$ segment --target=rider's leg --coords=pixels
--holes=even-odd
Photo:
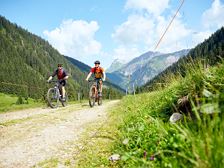
[[[97,87],[94,87],[95,98],[97,95]]]
[[[60,87],[62,98],[63,99],[65,99],[65,92],[66,94],[65,89],[66,81],[64,80],[59,83],[61,84]]]
[[[61,89],[62,91],[62,98],[65,98],[65,87],[63,85]]]
[[[102,80],[100,80],[99,83],[99,93],[100,91],[99,96],[102,96]]]
[[[62,87],[63,86],[59,85],[59,89],[60,97],[62,94]]]
[[[101,80],[99,81],[100,87],[100,91],[102,94],[102,87],[103,85]]]

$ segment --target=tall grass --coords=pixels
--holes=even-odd
[[[223,167],[224,163],[224,142],[223,144],[224,134],[223,109],[224,105],[224,62],[215,67],[209,68],[200,63],[187,65],[189,69],[183,78],[181,75],[168,75],[163,84],[156,88],[156,91],[135,96],[130,96],[123,99],[121,107],[119,107],[119,111],[114,113],[124,120],[119,127],[120,136],[114,144],[112,151],[121,155],[121,160],[115,164],[119,167]],[[185,115],[184,120],[175,124],[168,123],[169,116],[174,112],[179,112]],[[187,95],[190,106],[189,111],[179,109],[178,100]],[[126,143],[122,142],[126,139]]]

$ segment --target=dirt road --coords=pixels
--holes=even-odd
[[[119,101],[110,101],[101,106],[89,108],[87,104],[81,104],[71,105],[65,108],[53,109],[45,109],[39,108],[8,113],[0,114],[0,168],[5,168],[31,167],[46,160],[54,157],[67,158],[74,153],[74,150],[79,146],[74,146],[79,140],[80,136],[90,123],[106,120],[107,116],[107,110],[116,105]]]

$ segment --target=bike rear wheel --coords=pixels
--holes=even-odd
[[[65,101],[60,100],[62,104],[63,108],[64,107],[68,105],[68,96],[66,92],[65,95]]]
[[[47,99],[48,103],[51,108],[57,108],[59,103],[59,95],[58,91],[54,88],[50,88],[47,93]]]
[[[93,107],[95,104],[96,98],[96,94],[95,93],[96,89],[95,86],[91,86],[89,93],[89,103],[90,107]]]
[[[98,99],[98,104],[99,106],[102,105],[102,96],[99,96]]]

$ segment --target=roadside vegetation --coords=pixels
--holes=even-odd
[[[117,162],[117,166],[122,167],[183,167],[222,167],[224,164],[223,154],[224,146],[223,142],[224,134],[223,112],[224,98],[224,62],[215,67],[209,69],[205,69],[200,64],[194,67],[190,67],[185,78],[168,76],[166,80],[166,86],[162,89],[149,93],[127,98],[123,100],[123,114],[122,112],[123,123],[119,126],[120,136],[114,144],[112,151],[121,155],[121,160]],[[172,125],[168,119],[175,112],[179,112],[185,115],[184,120]],[[124,139],[127,142],[124,144]]]
[[[112,116],[108,126],[104,126],[104,132],[109,132],[112,140],[106,142],[99,138],[92,146],[86,146],[84,161],[80,161],[81,167],[97,167],[101,166],[110,167],[222,167],[224,164],[224,146],[223,142],[224,136],[223,110],[224,106],[224,63],[220,63],[215,67],[208,68],[200,63],[196,64],[188,64],[189,69],[185,77],[169,75],[165,80],[163,86],[159,85],[153,92],[141,94],[134,96],[128,96],[122,99],[121,105],[112,110],[110,115]],[[184,119],[174,124],[169,123],[169,118],[175,111],[184,115]],[[118,161],[108,161],[111,154],[118,154],[120,157]]]
[[[223,167],[224,163],[224,124],[223,120],[224,102],[224,43],[223,39],[224,35],[224,28],[221,28],[208,39],[191,50],[188,55],[177,62],[158,75],[138,90],[138,94],[134,96],[127,96],[123,98],[119,106],[112,110],[110,113],[111,118],[104,127],[104,132],[108,132],[113,140],[104,142],[99,138],[92,146],[88,145],[84,148],[87,149],[80,158],[85,158],[79,161],[81,167],[173,167],[204,167],[209,168],[218,167]],[[169,119],[173,113],[178,113],[184,117],[175,123],[171,123]]]
[[[36,100],[31,98],[26,98],[14,95],[4,94],[5,93],[0,93],[0,113],[11,111],[14,111],[24,109],[37,107],[44,106],[43,101]]]

